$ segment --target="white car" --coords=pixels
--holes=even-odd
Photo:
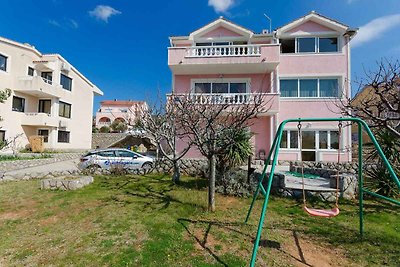
[[[95,168],[111,170],[114,167],[122,167],[127,170],[144,169],[145,172],[152,168],[153,164],[153,158],[147,157],[126,149],[116,148],[110,148],[108,149],[100,149],[91,151],[86,154],[80,158],[79,168],[82,169],[88,169],[86,168],[97,169]]]

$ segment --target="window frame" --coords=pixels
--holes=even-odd
[[[6,140],[6,130],[0,129],[0,142],[5,142]]]
[[[35,69],[33,67],[29,66],[28,65],[28,70],[27,75],[33,77],[35,73]],[[32,72],[30,75],[31,70]]]
[[[12,101],[12,111],[19,112],[20,112],[24,113],[25,111],[25,105],[26,101],[25,98],[17,96],[14,95]],[[14,99],[18,99],[22,100],[22,109],[20,110],[14,107]]]
[[[38,102],[38,113],[51,114],[52,107],[52,103],[51,99],[39,99]],[[50,109],[48,113],[40,110],[42,109],[40,108],[43,108],[44,111],[45,108],[44,104],[42,105],[40,104],[45,102],[50,102]]]
[[[191,93],[194,94],[203,94],[201,93],[196,93],[195,90],[195,84],[198,83],[209,83],[211,84],[210,93],[203,93],[206,94],[216,95],[223,94],[240,94],[238,93],[231,93],[231,84],[240,83],[244,83],[246,86],[246,92],[244,93],[239,93],[242,94],[246,94],[251,93],[250,83],[250,79],[248,78],[243,78],[245,79],[239,78],[232,78],[220,79],[216,78],[214,79],[192,79],[191,82]],[[214,83],[228,83],[228,93],[213,93],[213,88],[212,84]]]
[[[70,131],[68,131],[58,130],[57,137],[57,142],[60,143],[70,143]],[[65,136],[67,137],[65,141],[63,140],[65,139],[61,139],[60,141],[60,133],[64,133],[68,134]]]
[[[5,63],[4,65],[4,69],[2,68],[0,68],[0,71],[7,72],[8,66],[8,61],[9,57],[3,54],[0,54],[0,57],[4,58]]]
[[[73,85],[72,87],[73,80],[72,78],[62,73],[60,75],[60,84],[64,90],[70,91],[71,93],[72,89]],[[62,84],[63,78],[70,81],[69,86],[70,84],[69,88],[64,87],[64,86],[63,82]]]
[[[68,102],[59,101],[59,109],[58,116],[61,117],[70,119],[71,118],[72,110],[72,104],[66,103]],[[65,106],[69,106],[69,116],[65,116]],[[61,105],[64,105],[63,111],[61,116]]]
[[[303,131],[314,132],[314,148],[302,148],[303,151],[315,151],[330,152],[339,150],[343,150],[343,141],[344,135],[342,134],[340,142],[339,142],[341,146],[338,148],[332,148],[331,137],[331,133],[334,132],[338,133],[338,129],[324,129],[320,129],[301,130]],[[287,142],[286,147],[281,146],[280,149],[282,149],[292,151],[300,151],[300,142],[298,134],[298,130],[293,128],[294,129],[289,129],[283,130],[283,134],[286,134],[286,138]],[[320,148],[320,132],[327,132],[327,148]],[[290,140],[292,133],[296,133],[297,137],[297,148],[292,148],[290,144]]]
[[[284,38],[280,38],[279,41],[280,45],[281,44],[281,40],[290,40],[294,39],[294,40],[295,45],[294,52],[287,53],[283,53],[281,49],[280,54],[289,55],[300,55],[321,54],[337,54],[342,52],[342,48],[341,50],[340,45],[341,40],[340,36],[334,35],[324,35],[318,36],[312,35],[306,36],[308,35],[305,35],[301,36]],[[299,52],[299,48],[298,43],[299,39],[303,39],[305,38],[314,38],[314,52]],[[321,52],[320,49],[320,39],[331,39],[334,38],[337,40],[337,44],[336,51],[331,51]]]
[[[337,99],[341,99],[344,95],[345,94],[341,94],[339,87],[340,87],[343,77],[337,76],[330,76],[326,77],[280,77],[279,82],[279,87],[280,89],[280,84],[282,80],[297,80],[297,96],[282,96],[281,89],[280,91],[281,95],[279,96],[284,99]],[[314,97],[304,97],[300,96],[300,81],[303,80],[317,80],[317,95]],[[321,97],[320,82],[322,80],[337,80],[337,96],[325,96]]]
[[[38,129],[38,136],[43,136],[44,138],[44,143],[48,143],[49,138],[50,134],[50,133],[49,129]],[[40,133],[43,131],[47,131],[47,135],[44,135]]]

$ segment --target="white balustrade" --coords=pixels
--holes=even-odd
[[[257,45],[225,45],[223,46],[196,46],[187,48],[186,53],[186,57],[197,57],[201,58],[210,57],[223,57],[246,56],[261,56],[261,46]]]
[[[197,104],[234,104],[232,105],[239,104],[250,104],[255,103],[261,100],[261,94],[243,93],[232,93],[210,94],[201,94],[195,93],[197,94],[177,95],[173,97],[178,98],[185,98],[190,100]]]

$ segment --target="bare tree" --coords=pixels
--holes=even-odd
[[[136,125],[145,132],[149,137],[155,141],[163,157],[172,163],[173,167],[173,172],[172,181],[175,183],[179,183],[180,179],[180,162],[181,160],[189,150],[191,146],[191,142],[181,143],[185,145],[181,149],[177,150],[177,142],[184,137],[181,128],[178,124],[179,120],[176,106],[178,102],[171,101],[167,104],[158,97],[158,100],[151,106],[143,106],[140,112],[142,115]]]
[[[373,130],[378,130],[386,129],[400,139],[400,62],[396,61],[381,60],[378,64],[376,71],[366,72],[366,78],[359,82],[360,87],[356,96],[353,100],[349,99],[342,100],[340,104],[342,115],[353,117],[358,117],[366,121]]]
[[[218,95],[197,95],[172,95],[169,102],[175,103],[176,112],[182,132],[187,138],[198,150],[201,154],[207,158],[209,165],[208,211],[215,211],[215,192],[216,170],[216,157],[224,153],[226,148],[236,139],[234,134],[239,133],[248,128],[259,113],[267,111],[266,104],[264,100],[263,94],[235,95],[230,96]]]

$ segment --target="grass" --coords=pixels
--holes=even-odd
[[[93,184],[77,191],[39,191],[37,181],[0,183],[0,266],[193,266],[246,266],[250,257],[260,212],[261,200],[257,201],[253,215],[247,225],[242,224],[251,200],[217,195],[217,210],[214,214],[206,211],[207,194],[204,180],[184,176],[179,186],[173,185],[168,177],[150,176],[96,177]],[[257,260],[258,266],[301,266],[318,265],[318,259],[330,261],[331,265],[350,266],[398,266],[400,251],[400,232],[399,209],[391,205],[370,201],[366,202],[365,224],[366,228],[364,240],[359,237],[357,205],[350,202],[342,203],[340,216],[330,219],[311,218],[302,212],[300,204],[294,200],[271,197]],[[314,206],[325,204],[311,202]]]
[[[36,156],[24,157],[9,155],[0,155],[0,162],[3,161],[10,161],[21,160],[25,160],[40,159],[51,158],[52,156],[48,154],[40,154]]]

